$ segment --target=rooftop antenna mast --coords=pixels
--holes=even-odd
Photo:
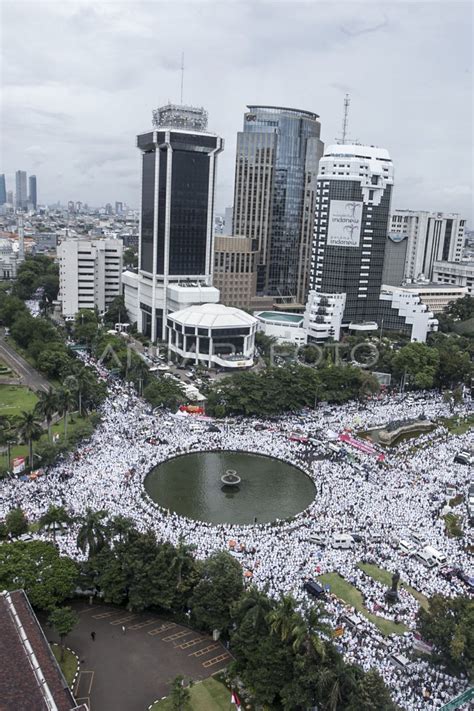
[[[358,142],[358,139],[350,139],[347,134],[348,134],[348,122],[350,102],[350,94],[346,92],[344,100],[343,118],[342,125],[342,133],[341,138],[336,139],[338,143],[343,145],[349,142],[356,143]]]
[[[184,53],[183,51],[181,58],[181,81],[180,102],[182,106],[183,104],[183,95],[184,75]]]

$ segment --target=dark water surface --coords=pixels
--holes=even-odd
[[[225,452],[194,453],[177,457],[159,465],[147,476],[144,483],[146,491],[152,499],[163,507],[190,518],[213,523],[230,523],[251,524],[257,517],[257,522],[262,523],[293,516],[306,508],[314,498],[315,487],[311,479],[298,468],[274,458],[240,452]],[[229,469],[235,470],[242,480],[237,491],[227,487],[223,488],[220,478]]]

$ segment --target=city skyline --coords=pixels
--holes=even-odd
[[[19,165],[41,179],[41,204],[79,199],[90,204],[123,201],[137,208],[140,201],[135,136],[150,127],[153,107],[180,99],[181,51],[185,54],[184,103],[205,106],[211,127],[227,144],[219,159],[216,192],[216,209],[220,214],[233,200],[236,138],[246,106],[251,102],[287,106],[318,113],[321,118],[321,138],[327,146],[341,133],[343,94],[351,93],[349,136],[390,149],[397,171],[392,208],[459,212],[472,225],[471,52],[472,10],[470,3],[440,4],[434,14],[429,3],[400,3],[394,6],[294,3],[289,18],[287,5],[264,3],[150,5],[69,3],[65,6],[43,3],[29,5],[30,23],[23,24],[24,4],[3,3],[3,63],[2,170],[10,187]],[[21,23],[25,51],[18,54],[15,38]],[[155,32],[159,27],[161,40],[157,47]]]

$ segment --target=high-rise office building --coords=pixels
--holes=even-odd
[[[255,239],[260,253],[258,273],[257,292],[261,295],[284,296],[304,302],[307,293],[312,237],[315,194],[319,160],[323,153],[324,146],[320,138],[321,125],[317,114],[292,108],[249,105],[244,117],[244,127],[237,137],[233,224],[233,233]]]
[[[401,281],[397,281],[400,275],[400,270],[394,273],[391,255],[393,249],[386,253],[386,262],[384,278],[384,283],[397,285],[405,281],[415,281],[421,279],[432,280],[435,261],[461,262],[465,236],[465,221],[458,214],[435,212],[404,210],[395,210],[391,216],[389,235],[392,241],[399,240],[400,247],[397,251],[401,254],[405,251],[405,262]]]
[[[7,200],[6,183],[4,174],[0,174],[0,205],[6,204]]]
[[[123,277],[125,302],[131,316],[137,323],[138,330],[154,340],[166,337],[166,318],[168,313],[182,309],[191,304],[219,301],[219,293],[212,285],[214,197],[217,154],[223,149],[223,139],[207,131],[207,112],[202,108],[168,105],[153,111],[154,129],[137,136],[137,145],[142,154],[142,187],[138,274],[127,272]]]
[[[60,284],[59,299],[61,303],[63,316],[75,316],[79,310],[97,308],[100,314],[105,312],[114,298],[121,294],[121,282],[123,251],[123,242],[118,239],[101,239],[95,240],[68,238],[59,244],[57,250],[60,272]]]
[[[224,305],[245,309],[249,309],[256,290],[258,250],[251,238],[232,236],[216,235],[214,243],[214,263],[213,284],[220,292],[220,300]]]
[[[26,209],[28,201],[27,186],[27,175],[26,171],[20,170],[16,172],[16,205],[17,209]]]
[[[37,180],[35,175],[31,175],[29,178],[29,194],[28,201],[36,211],[37,205]]]
[[[393,165],[387,150],[378,147],[352,144],[329,145],[320,163],[317,188],[311,281],[305,316],[305,325],[309,339],[340,338],[341,327],[360,333],[376,330],[382,322],[387,330],[404,330],[414,340],[425,340],[427,332],[437,328],[437,322],[417,293],[402,293],[400,289],[382,290],[384,260],[390,216],[390,207],[393,181]]]

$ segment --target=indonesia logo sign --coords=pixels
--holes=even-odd
[[[362,202],[341,200],[332,200],[330,205],[327,241],[327,245],[345,247],[359,247],[362,217]]]

